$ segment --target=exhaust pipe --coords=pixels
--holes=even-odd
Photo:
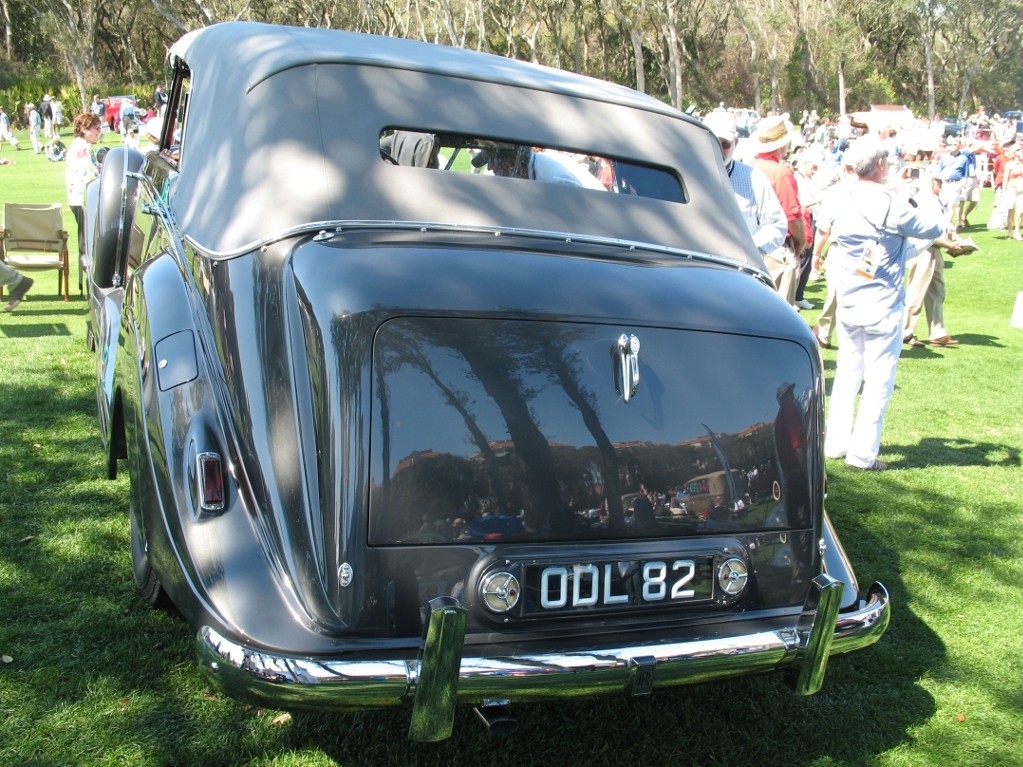
[[[518,722],[510,716],[509,700],[496,700],[494,701],[486,701],[478,707],[474,707],[474,713],[491,735],[500,736],[513,734],[518,729]]]

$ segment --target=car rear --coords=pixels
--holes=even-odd
[[[422,636],[437,632],[449,655],[441,675],[463,703],[622,691],[645,694],[655,687],[799,665],[813,628],[830,642],[840,605],[855,613],[850,642],[883,631],[879,593],[862,621],[855,585],[822,575],[828,547],[823,511],[820,406],[823,391],[819,356],[804,322],[760,280],[727,268],[597,247],[570,248],[507,238],[500,250],[484,249],[476,239],[352,231],[299,246],[281,274],[281,312],[236,357],[265,357],[283,334],[297,342],[275,368],[292,378],[276,390],[270,377],[257,387],[273,395],[278,429],[286,420],[302,451],[277,451],[263,467],[249,462],[243,473],[256,485],[259,472],[309,505],[274,510],[271,496],[260,505],[266,540],[291,542],[280,563],[302,563],[289,579],[308,615],[320,626],[303,650],[274,640],[275,623],[263,621],[234,637],[213,626],[201,635],[201,652],[218,683],[243,697],[278,696],[290,689],[302,705],[327,708],[353,705],[340,677],[372,672],[391,680],[377,690],[379,705],[409,702],[431,664],[422,657]],[[253,668],[295,668],[296,652],[320,669],[268,683],[274,691],[240,691],[231,659]],[[711,474],[723,485],[716,501],[701,515],[673,501],[691,477]],[[818,672],[828,657],[829,643],[813,656]],[[305,674],[328,676],[299,692]]]

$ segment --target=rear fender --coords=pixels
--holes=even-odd
[[[176,259],[166,252],[146,261],[133,275],[126,289],[119,353],[126,358],[118,361],[115,388],[124,394],[124,417],[128,432],[127,443],[135,454],[128,463],[133,482],[139,487],[140,521],[143,535],[149,537],[154,526],[165,527],[173,548],[179,550],[182,521],[200,518],[195,460],[197,453],[212,452],[225,455],[224,442],[218,419],[186,279]]]
[[[843,591],[840,603],[840,610],[844,611],[856,607],[859,600],[859,589],[857,580],[851,564],[826,511],[823,512],[822,539],[824,572],[839,581],[843,584]]]

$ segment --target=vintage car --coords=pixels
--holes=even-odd
[[[1002,117],[1011,123],[1015,126],[1016,135],[1017,141],[1023,133],[1023,110],[1010,110],[1003,113]]]
[[[450,736],[457,706],[474,706],[495,727],[511,729],[514,702],[614,693],[643,697],[658,688],[771,670],[785,671],[800,695],[820,688],[829,657],[876,643],[889,623],[889,596],[879,583],[862,591],[825,511],[822,360],[806,323],[776,294],[734,201],[715,138],[697,121],[634,90],[508,59],[416,42],[325,30],[230,22],[188,33],[171,48],[173,83],[159,147],[144,155],[123,147],[110,151],[87,207],[90,342],[96,347],[99,420],[111,477],[124,467],[130,478],[130,528],[134,579],[146,602],[173,605],[196,630],[199,661],[215,687],[239,699],[290,710],[409,706],[411,738],[430,741]],[[777,469],[779,489],[707,518],[639,503],[640,487],[660,499],[687,478],[723,470],[748,472],[766,462]]]
[[[121,126],[122,114],[127,106],[134,111],[137,107],[137,98],[132,95],[107,96],[103,101],[104,108],[103,119],[110,131],[119,131]]]
[[[942,136],[947,137],[958,137],[962,136],[966,122],[960,118],[952,116],[953,117],[945,117],[941,119]]]

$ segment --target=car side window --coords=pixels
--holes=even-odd
[[[191,76],[189,68],[181,61],[176,64],[167,105],[165,109],[164,120],[172,123],[168,138],[169,144],[162,148],[162,154],[169,159],[176,165],[180,163],[180,158],[185,142],[185,130],[191,84]]]

